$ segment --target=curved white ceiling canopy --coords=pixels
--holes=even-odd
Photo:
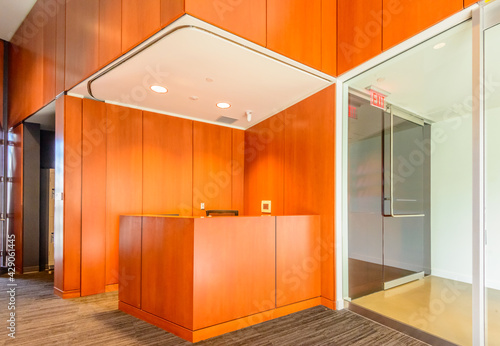
[[[176,116],[229,126],[225,123],[216,122],[221,116],[236,119],[230,126],[245,129],[287,108],[335,82],[335,78],[306,66],[189,16],[185,15],[153,37],[72,89],[69,94],[76,96],[90,97],[108,102]],[[168,92],[153,92],[160,87],[165,88]],[[226,103],[230,106],[223,109],[216,105]],[[252,115],[250,122],[247,116],[248,110]]]

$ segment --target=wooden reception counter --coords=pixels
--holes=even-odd
[[[158,326],[191,342],[195,342],[321,304],[320,291],[320,217],[316,216],[213,217],[208,218],[190,217],[173,217],[150,215],[120,216],[120,253],[119,306],[120,310]]]

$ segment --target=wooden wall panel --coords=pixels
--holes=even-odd
[[[142,217],[136,216],[120,216],[119,262],[120,267],[119,271],[120,275],[119,280],[119,300],[138,308],[141,308],[141,268],[142,264],[141,260],[142,226]]]
[[[43,80],[41,85],[43,92],[43,101],[41,106],[48,104],[55,98],[56,94],[56,53],[57,21],[57,3],[52,0],[44,0],[39,1],[43,7],[43,18],[47,18],[46,23],[43,27]]]
[[[339,75],[357,66],[382,52],[382,27],[381,23],[382,13],[382,0],[353,0],[349,1],[338,1],[338,21],[337,25],[338,35],[338,52],[337,56],[338,60],[337,72]]]
[[[232,217],[213,218],[195,219],[194,250],[194,302],[195,312],[193,326],[195,330],[221,323],[275,308],[275,217],[252,218]]]
[[[271,200],[272,204],[272,215],[283,215],[284,211],[283,204],[283,200],[284,152],[284,145],[285,133],[284,114],[280,113],[252,127],[245,132],[245,187],[244,191],[245,201],[245,215],[252,216],[261,215],[261,200]]]
[[[99,67],[103,67],[121,55],[122,49],[122,0],[100,0],[99,5],[99,54],[98,61]]]
[[[122,0],[122,51],[125,52],[129,50],[146,39],[160,29],[160,19],[161,15],[160,6],[160,0]]]
[[[193,329],[193,268],[194,254],[193,249],[194,219],[151,217],[144,217],[143,222],[142,255],[142,309],[148,312],[186,328]]]
[[[245,146],[245,132],[242,130],[233,129],[232,132],[232,202],[231,206],[233,210],[238,210],[240,215],[244,214],[244,186]]]
[[[322,0],[322,16],[321,20],[322,26],[322,71],[333,76],[337,76],[337,0]]]
[[[81,297],[105,292],[106,234],[106,108],[105,103],[83,99],[83,122],[82,129],[83,133],[82,150],[82,225],[81,242]]]
[[[166,26],[185,13],[185,0],[161,0],[160,8],[161,12],[161,25],[162,27]]]
[[[322,63],[322,0],[267,0],[267,48],[272,50],[317,69],[321,71]]]
[[[280,307],[321,296],[321,245],[318,239],[321,239],[320,228],[320,216],[283,216],[276,218],[276,283],[277,297],[276,306]]]
[[[143,201],[143,212],[147,214],[179,214],[183,216],[192,216],[193,168],[193,121],[154,113],[144,112],[144,123],[143,134],[144,138],[143,159],[143,168],[144,172],[143,185],[144,190]]]
[[[216,209],[230,209],[232,196],[231,186],[232,164],[231,166],[232,154],[232,129],[225,127],[199,122],[193,122],[193,216],[202,216],[206,215],[204,210],[200,210],[200,204],[205,203],[205,210]]]
[[[266,46],[266,0],[251,0],[229,1],[185,0],[185,7],[186,13],[219,27],[236,35],[254,42],[262,46]]]
[[[60,2],[57,2],[56,19],[56,50],[55,73],[55,91],[56,95],[61,94],[65,89],[65,70],[66,48],[66,1]]]
[[[418,1],[410,0],[383,0],[383,8],[384,12],[383,23],[383,50],[387,50],[437,23],[442,20],[463,9],[463,0],[451,0],[440,2],[429,0],[422,0]]]
[[[463,7],[466,8],[478,2],[478,0],[463,0]]]
[[[334,258],[333,254],[334,238],[334,210],[335,168],[334,164],[335,152],[335,86],[331,86],[310,97],[286,110],[286,133],[284,183],[284,215],[321,215],[321,241],[322,257],[321,261],[322,271],[322,296],[334,301]]]
[[[99,0],[88,0],[84,1],[67,1],[66,6],[66,38],[65,75],[65,86],[66,90],[72,87],[93,73],[98,70],[99,64],[98,54],[99,48]]]
[[[106,284],[109,285],[118,283],[119,216],[127,214],[142,214],[142,111],[134,109],[121,107],[107,104],[107,111],[108,130],[107,139],[107,176],[106,183],[107,189],[106,194]]]
[[[81,225],[82,219],[81,215],[82,201],[82,105],[82,99],[65,96],[64,106],[64,189],[63,193],[64,207],[64,230],[63,239],[64,245],[63,264],[64,276],[63,291],[69,291],[80,290],[81,252]]]
[[[9,51],[9,127],[15,126],[42,106],[43,98],[43,26],[38,26],[33,23],[33,18],[38,11],[41,3],[38,3],[23,22],[11,41],[12,45]]]
[[[12,153],[12,165],[12,196],[13,209],[9,212],[13,212],[13,218],[11,221],[13,224],[13,233],[15,236],[15,247],[16,251],[15,260],[16,258],[15,264],[16,272],[22,274],[23,272],[23,126],[22,124],[15,127],[11,133],[9,133],[9,140],[15,143],[14,144],[13,148],[8,150]]]

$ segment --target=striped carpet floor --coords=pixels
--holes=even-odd
[[[191,344],[154,326],[119,311],[116,292],[76,299],[63,300],[53,295],[53,276],[45,273],[16,276],[17,289],[16,296],[16,339],[11,339],[7,336],[8,302],[8,281],[5,275],[0,278],[0,345],[187,345]],[[197,345],[416,345],[426,345],[417,340],[371,321],[349,311],[331,311],[321,306],[310,309],[198,343]]]

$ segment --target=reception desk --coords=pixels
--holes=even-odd
[[[321,304],[320,291],[321,244],[320,239],[320,216],[198,217],[172,217],[157,215],[120,216],[119,281],[119,306],[120,310],[158,326],[191,342],[195,342]]]

